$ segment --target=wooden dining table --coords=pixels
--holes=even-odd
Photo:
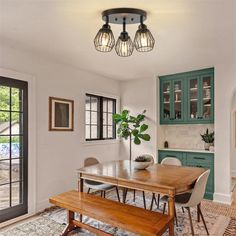
[[[205,170],[204,168],[189,167],[177,166],[154,164],[144,170],[138,170],[134,168],[134,162],[127,160],[115,160],[86,167],[78,169],[79,180],[78,183],[78,190],[83,192],[84,180],[91,180],[114,185],[114,186],[123,187],[123,189],[133,189],[143,191],[148,191],[154,193],[159,193],[168,195],[168,214],[174,217],[175,212],[174,201],[175,195],[186,192],[192,189],[197,179]],[[174,221],[170,228],[170,235],[173,236],[174,234]]]

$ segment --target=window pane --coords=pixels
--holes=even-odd
[[[22,117],[22,113],[14,112],[12,112],[11,130],[11,131],[13,135],[17,135],[22,134],[22,121],[23,121]]]
[[[7,184],[5,185],[0,186],[0,210],[10,207],[10,185]]]
[[[11,101],[12,107],[10,108],[14,111],[22,111],[22,103],[20,91],[18,88],[12,88],[11,91]]]
[[[90,139],[90,126],[88,125],[86,125],[85,135],[86,139]]]
[[[10,137],[8,136],[0,136],[0,160],[3,159],[8,159],[10,156]]]
[[[91,129],[91,138],[93,139],[97,139],[98,138],[97,131],[98,127],[96,126],[92,126]]]
[[[22,142],[23,144],[22,136],[14,136],[12,137],[11,150],[11,157],[14,158],[18,158],[23,156],[22,149]]]
[[[98,98],[96,97],[91,97],[91,110],[96,111],[98,111]]]
[[[113,112],[113,101],[112,100],[108,100],[108,112]]]
[[[108,138],[113,138],[113,127],[112,126],[108,126]]]
[[[107,125],[108,120],[107,122],[107,116],[108,114],[107,113],[103,113],[103,125]]]
[[[0,110],[10,110],[10,87],[2,86],[0,86]],[[1,115],[0,118],[1,119]],[[1,120],[0,121],[1,123]]]
[[[90,124],[90,111],[86,111],[86,119],[85,117],[86,124]]]
[[[13,206],[17,205],[21,203],[21,197],[20,197],[22,193],[22,182],[15,182],[17,183],[12,183],[12,206]]]
[[[113,118],[112,115],[114,114],[108,114],[108,125],[113,125]]]
[[[103,138],[107,138],[107,126],[103,126]]]
[[[106,112],[107,112],[107,99],[103,98],[103,111]]]
[[[4,161],[0,161],[0,185],[3,184],[9,183],[10,181],[9,177],[10,175],[9,170],[10,172],[9,168],[10,170],[10,162],[5,160]]]
[[[93,124],[97,125],[98,123],[98,113],[96,112],[91,112],[91,124]]]
[[[86,110],[90,110],[90,96],[86,96],[86,98],[85,105],[86,103],[85,108]]]
[[[20,181],[21,179],[20,173],[21,163],[22,159],[13,159],[12,162],[11,175],[12,173],[12,181]]]
[[[10,112],[1,112],[0,110],[0,135],[6,135],[10,134]]]

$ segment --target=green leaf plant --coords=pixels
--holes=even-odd
[[[131,159],[131,148],[132,140],[136,145],[140,145],[142,140],[146,141],[150,141],[151,138],[149,134],[146,133],[147,129],[148,129],[148,125],[143,123],[145,121],[146,115],[145,117],[146,110],[136,116],[131,116],[129,110],[124,110],[119,114],[114,114],[113,117],[114,121],[117,125],[118,126],[117,131],[117,133],[120,138],[129,139],[130,141],[130,161]]]
[[[210,132],[210,134],[208,129],[206,129],[206,133],[202,134],[200,134],[202,138],[202,140],[206,143],[214,143],[214,132]]]

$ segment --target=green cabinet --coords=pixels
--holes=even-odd
[[[210,123],[214,123],[214,68],[210,68],[201,70],[171,75],[163,76],[160,77],[160,124],[193,124]]]
[[[183,166],[199,167],[207,169],[210,169],[210,173],[207,184],[205,195],[204,197],[207,199],[213,199],[214,189],[214,154],[212,153],[205,153],[191,152],[173,151],[159,150],[158,153],[158,163],[162,163],[160,162],[166,157],[173,157],[177,158],[181,161]]]

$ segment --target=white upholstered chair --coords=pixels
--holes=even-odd
[[[208,178],[210,173],[210,170],[208,170],[199,176],[196,182],[192,191],[193,192],[188,192],[183,194],[177,195],[175,198],[175,205],[181,207],[185,208],[187,209],[190,222],[191,229],[192,235],[194,235],[194,231],[191,214],[190,209],[192,207],[197,207],[198,223],[200,220],[200,216],[202,220],[208,236],[209,234],[203,215],[201,209],[201,202],[204,196]],[[164,204],[166,205],[168,201],[168,196],[165,196],[160,199],[165,202]]]
[[[118,188],[117,186],[112,185],[99,182],[90,180],[85,180],[84,183],[87,188],[88,188],[88,192],[86,193],[90,193],[91,189],[96,190],[101,192],[101,197],[104,197],[104,199],[106,195],[106,191],[115,188],[116,190],[117,196],[119,203],[120,201],[120,200]],[[96,158],[92,157],[88,157],[90,158],[86,158],[84,162],[84,166],[87,167],[93,165],[99,164],[99,162]]]

